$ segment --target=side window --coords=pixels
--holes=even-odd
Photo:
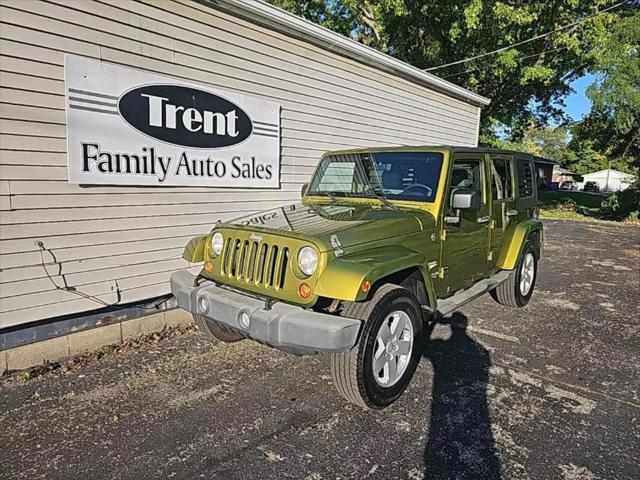
[[[491,165],[493,181],[493,200],[504,200],[513,198],[512,167],[512,163],[511,159],[502,157],[496,158],[492,158]]]
[[[517,162],[518,184],[518,190],[519,198],[526,198],[534,196],[534,190],[536,186],[534,182],[534,178],[531,161],[524,159],[518,159]]]
[[[453,193],[458,189],[462,188],[475,190],[482,196],[482,178],[481,174],[482,168],[482,163],[480,159],[454,159],[451,180],[451,186],[448,205],[450,206]]]

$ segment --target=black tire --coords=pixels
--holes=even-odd
[[[199,329],[206,335],[217,339],[223,342],[228,343],[236,342],[245,339],[245,337],[228,329],[214,321],[200,314],[192,314],[193,317]]]
[[[528,240],[524,246],[522,254],[516,268],[507,280],[490,292],[491,295],[495,301],[503,305],[517,308],[524,307],[529,301],[533,293],[537,276],[537,272],[538,252]],[[533,275],[532,282],[526,294],[523,294],[520,287],[522,278],[523,265],[530,254],[533,262]]]
[[[347,303],[340,314],[345,317],[361,319],[364,323],[358,342],[351,350],[331,354],[332,373],[335,385],[343,397],[353,403],[366,408],[383,409],[397,400],[408,386],[420,360],[423,326],[420,306],[415,296],[405,288],[390,284],[385,284],[379,288],[370,301],[357,303],[353,302]],[[376,344],[376,336],[383,322],[390,313],[400,310],[409,316],[413,330],[413,344],[406,368],[397,382],[389,387],[382,387],[374,377],[372,361]]]

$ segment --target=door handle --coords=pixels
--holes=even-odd
[[[490,216],[486,216],[484,217],[480,217],[477,219],[477,223],[480,224],[486,224],[490,222],[491,221],[491,217]]]
[[[510,210],[506,212],[506,214],[508,217],[517,216],[518,214],[518,210]]]

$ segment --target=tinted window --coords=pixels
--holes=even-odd
[[[532,166],[529,160],[520,159],[517,161],[518,175],[518,192],[520,198],[525,198],[533,196],[535,187]],[[570,186],[573,182],[563,182]]]
[[[480,160],[460,160],[458,159],[454,161],[452,175],[451,185],[452,189],[458,187],[469,188],[481,193],[481,170],[480,166],[481,164]]]
[[[482,164],[481,160],[467,159],[454,159],[451,181],[451,187],[448,202],[449,207],[451,206],[453,194],[461,189],[470,189],[475,191],[482,195],[482,179],[481,168]],[[476,215],[476,212],[463,212],[461,212],[461,217],[468,217]]]

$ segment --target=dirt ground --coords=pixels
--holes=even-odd
[[[131,479],[154,478],[195,479],[332,479],[336,478],[373,479],[489,479],[640,479],[640,228],[610,223],[548,222],[544,257],[533,301],[521,311],[502,307],[486,296],[456,312],[453,322],[467,329],[438,324],[425,345],[424,357],[411,385],[399,402],[382,412],[366,411],[344,402],[332,386],[328,356],[293,357],[248,341],[227,345],[208,340],[198,333],[182,335],[136,349],[105,355],[98,361],[63,374],[46,375],[24,383],[4,384],[0,392],[0,477],[28,479]]]

